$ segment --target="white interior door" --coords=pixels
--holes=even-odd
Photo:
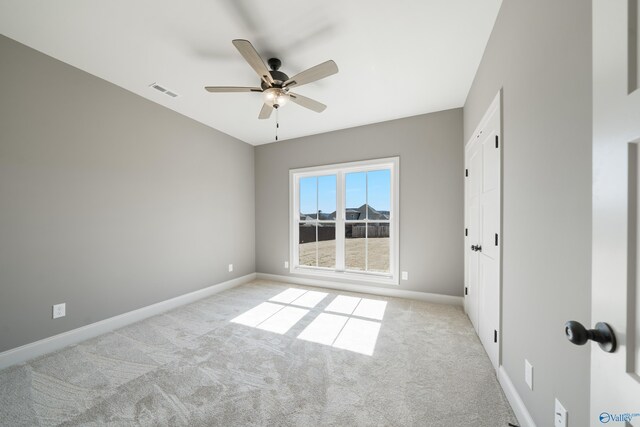
[[[480,195],[481,210],[480,215],[480,230],[481,234],[479,256],[480,260],[481,286],[480,307],[479,311],[480,323],[479,336],[495,368],[499,367],[500,295],[500,249],[499,245],[500,227],[500,127],[500,112],[497,108],[490,116],[483,127],[478,142],[481,146],[482,158],[482,183]]]
[[[498,95],[487,112],[476,132],[467,144],[465,158],[466,167],[465,206],[466,235],[465,240],[465,309],[473,325],[495,368],[499,366],[500,343],[499,336],[500,327],[501,269],[500,231],[501,221],[501,185],[500,96]]]
[[[476,331],[479,331],[480,325],[479,311],[481,290],[480,285],[481,274],[480,269],[480,259],[479,252],[470,248],[478,245],[481,237],[480,204],[482,156],[481,145],[475,144],[468,152],[468,166],[466,170],[467,178],[466,213],[468,218],[465,251],[468,261],[466,276],[467,276],[467,282],[465,292],[465,304],[468,315]]]
[[[640,426],[640,286],[638,282],[640,249],[638,245],[640,186],[638,181],[640,125],[639,35],[638,0],[593,0],[593,57],[594,69],[593,100],[594,104],[593,185],[593,259],[592,282],[592,323],[605,322],[610,325],[617,339],[617,349],[612,353],[605,352],[596,344],[591,344],[591,426],[599,426],[610,421],[613,425]],[[615,418],[626,414],[626,419],[620,422]]]

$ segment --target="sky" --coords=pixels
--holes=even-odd
[[[379,211],[390,211],[390,170],[381,170],[379,171],[359,172],[346,174],[345,184],[346,190],[346,208],[357,208],[368,202],[371,207]],[[336,175],[312,177],[300,179],[300,202],[301,212],[308,214],[316,212],[316,200],[318,210],[326,213],[330,213],[336,210]]]

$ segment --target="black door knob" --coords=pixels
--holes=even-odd
[[[476,246],[476,251],[480,251],[480,252],[482,251],[482,247],[479,245]]]
[[[568,340],[574,344],[579,345],[583,345],[590,340],[597,342],[602,350],[611,353],[615,351],[617,345],[615,335],[613,331],[609,325],[603,322],[596,323],[595,328],[587,330],[582,324],[576,321],[568,321],[565,325],[565,334]]]
[[[478,248],[474,245],[471,245],[471,249],[472,251],[476,251],[477,249]]]

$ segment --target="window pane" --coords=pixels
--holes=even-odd
[[[299,265],[304,266],[317,266],[317,252],[316,229],[315,223],[299,223]]]
[[[309,177],[307,178],[301,178],[299,183],[300,191],[299,199],[300,213],[300,220],[315,220],[317,215],[317,177]]]
[[[330,224],[324,223],[319,223],[318,228],[318,266],[321,267],[335,268],[336,262],[336,228],[335,223]]]
[[[389,236],[389,223],[370,223],[368,226],[367,251],[368,259],[368,271],[385,272],[389,272],[390,253]]]
[[[345,224],[345,267],[349,270],[365,270],[366,266],[365,237],[366,227],[364,223]]]
[[[318,177],[318,200],[319,220],[335,220],[336,216],[336,175],[331,175],[329,176],[322,176]]]
[[[360,172],[356,173],[348,173],[345,177],[345,190],[346,208],[345,219],[348,220],[364,220],[366,213],[366,172]]]
[[[389,218],[391,199],[391,171],[388,169],[385,170],[373,171],[367,173],[367,200],[369,207],[369,215],[368,219],[373,220],[388,220]]]

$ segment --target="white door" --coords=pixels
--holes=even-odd
[[[611,326],[617,339],[617,349],[612,353],[605,352],[596,344],[591,345],[591,426],[612,425],[640,426],[640,291],[639,236],[640,188],[638,179],[640,128],[640,84],[638,0],[593,0],[593,101],[594,105],[593,184],[593,258],[592,281],[592,326],[597,322],[606,322]],[[627,420],[620,422],[615,418],[626,415]]]
[[[482,158],[482,182],[480,194],[480,247],[478,251],[480,260],[481,290],[479,314],[481,321],[479,336],[496,370],[499,364],[500,297],[500,249],[499,245],[500,231],[500,120],[500,110],[495,109],[483,127],[478,140],[481,146]]]
[[[481,237],[480,202],[481,183],[482,173],[482,152],[480,144],[475,144],[469,148],[467,155],[467,167],[465,171],[467,184],[466,205],[465,211],[467,218],[465,253],[468,261],[466,274],[467,278],[467,283],[465,289],[465,305],[467,313],[476,331],[480,328],[479,310],[480,302],[480,279],[481,279],[479,251],[470,249],[473,245],[474,249],[479,243]]]
[[[500,102],[500,95],[498,95],[485,115],[478,128],[466,146],[465,161],[466,168],[465,205],[466,236],[465,241],[465,309],[481,341],[495,368],[499,367],[500,295],[500,271],[501,253],[500,249],[501,179]]]

